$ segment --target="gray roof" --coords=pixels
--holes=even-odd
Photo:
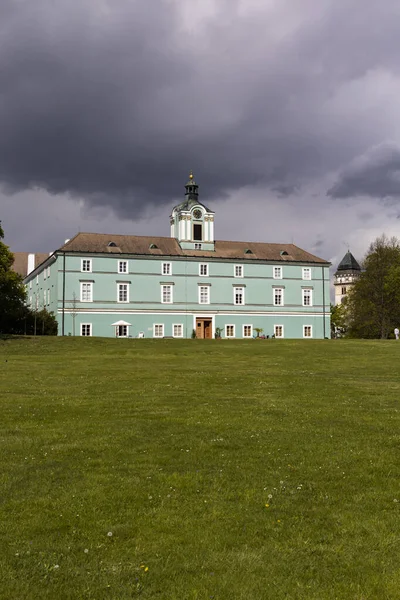
[[[173,210],[180,211],[190,211],[192,207],[196,206],[200,206],[204,208],[206,212],[213,214],[215,212],[213,211],[212,211],[201,202],[197,199],[190,197],[188,198],[187,198],[181,203],[179,205],[175,206]]]
[[[127,254],[136,255],[182,257],[195,257],[238,260],[251,262],[259,260],[266,261],[312,263],[329,266],[329,262],[310,253],[292,244],[227,241],[215,241],[215,251],[182,249],[177,240],[170,237],[123,235],[91,233],[82,233],[78,234],[58,250],[63,252],[80,253]]]
[[[338,266],[337,271],[361,271],[361,268],[359,264],[354,257],[350,251],[348,251],[345,255],[341,261]]]

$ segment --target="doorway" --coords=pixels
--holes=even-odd
[[[199,339],[212,339],[212,319],[204,318],[196,318],[196,337]]]

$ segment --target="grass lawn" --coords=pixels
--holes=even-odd
[[[0,341],[0,400],[1,410],[0,599],[75,599],[122,600],[134,598],[169,600],[350,599],[359,600],[400,599],[400,341],[321,341],[129,340],[64,338]]]

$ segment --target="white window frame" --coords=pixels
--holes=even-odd
[[[280,266],[273,266],[273,279],[283,279],[283,268]]]
[[[244,276],[244,269],[243,265],[234,265],[234,277],[237,278],[243,278]]]
[[[313,292],[312,288],[303,288],[302,291],[302,305],[306,307],[313,306]],[[307,297],[309,301],[306,304],[306,299]]]
[[[80,335],[84,337],[91,337],[92,335],[92,323],[81,323],[80,328]],[[89,333],[83,333],[84,329],[85,328],[89,328]]]
[[[274,324],[274,334],[275,338],[279,339],[283,339],[284,337],[284,325],[278,324]],[[282,332],[282,335],[277,335],[277,331],[279,327],[280,328]]]
[[[124,282],[121,282],[117,283],[117,303],[129,303],[129,284]],[[122,289],[126,289],[126,299],[121,299],[121,293]]]
[[[89,282],[81,281],[80,284],[80,302],[93,302],[93,282]],[[88,286],[88,290],[85,291],[90,293],[88,295],[90,299],[84,299],[84,291],[83,293],[84,286]]]
[[[241,306],[245,305],[245,288],[242,286],[234,286],[233,289],[233,304],[237,306]],[[243,301],[239,302],[237,300],[237,295],[238,295],[241,294],[241,300]],[[240,292],[236,291],[238,290],[242,290]]]
[[[198,303],[204,305],[209,305],[210,303],[210,286],[208,285],[199,285],[198,288]],[[204,294],[206,297],[206,301],[202,301],[202,289],[206,289],[208,293]]]
[[[160,324],[156,323],[154,324],[153,325],[153,338],[163,338],[164,336],[164,324]],[[156,334],[156,328],[159,328],[159,331],[161,331],[161,335]]]
[[[244,324],[242,327],[242,337],[245,339],[253,338],[253,325],[248,324]],[[245,335],[245,328],[250,328],[250,335]]]
[[[43,271],[43,277],[45,281],[47,277],[47,269],[46,267]]]
[[[170,262],[163,262],[161,266],[161,274],[164,276],[171,276],[172,274],[172,263]]]
[[[305,339],[309,339],[313,338],[313,329],[312,325],[303,325],[303,338]],[[306,327],[308,329],[309,327],[310,331],[310,335],[306,335]]]
[[[164,304],[172,304],[173,302],[173,285],[169,284],[161,284],[161,303]],[[169,300],[165,300],[166,294],[164,294],[164,290],[166,290],[169,289]]]
[[[303,267],[302,270],[302,280],[312,281],[311,271],[311,267]]]
[[[210,276],[209,275],[209,267],[208,263],[200,263],[199,266],[199,276],[206,277]],[[206,271],[202,273],[202,270]]]
[[[179,323],[172,325],[172,336],[175,338],[183,338],[183,324]],[[180,334],[176,334],[175,332],[175,327],[180,328]]]
[[[128,265],[128,261],[126,260],[119,260],[118,263],[118,273],[121,274],[128,274],[129,272]],[[122,269],[122,265],[125,265],[125,270]]]
[[[83,272],[87,273],[92,272],[92,259],[87,259],[81,259],[81,272]],[[87,267],[89,268],[86,268]]]
[[[47,277],[49,278],[51,274],[51,268],[49,265],[47,268]]]
[[[44,308],[47,304],[47,290],[44,290],[43,293],[43,306]]]
[[[32,280],[30,280],[29,285],[29,289],[32,289]]]
[[[273,288],[273,305],[276,306],[284,306],[284,288]],[[276,292],[277,292],[280,291],[281,293],[281,303],[277,303],[276,300]]]
[[[235,338],[235,325],[233,324],[226,324],[225,327],[225,338],[231,339]],[[232,328],[233,335],[228,335],[228,328]]]
[[[48,289],[47,292],[47,304],[50,305],[50,289]]]

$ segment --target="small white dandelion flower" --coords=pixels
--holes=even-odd
[[[270,499],[272,499],[273,496],[271,495],[273,494],[269,494],[268,497]]]
[[[394,503],[398,503],[398,499],[395,498],[393,501]]]
[[[59,566],[57,563],[55,566],[54,564],[54,569],[58,569],[59,567]]]
[[[84,548],[84,553],[88,553],[89,551],[90,550],[86,548],[85,550]]]
[[[108,537],[112,537],[113,534],[110,530],[107,534]]]

